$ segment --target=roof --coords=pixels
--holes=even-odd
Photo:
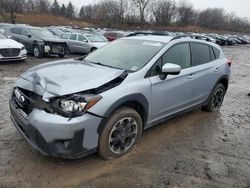
[[[136,36],[124,38],[122,39],[134,39],[138,40],[151,41],[159,42],[163,43],[167,43],[171,41],[174,37],[172,36],[166,36],[150,35],[144,35],[142,36]]]

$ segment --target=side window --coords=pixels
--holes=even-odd
[[[183,44],[178,44],[173,47],[165,53],[162,57],[163,64],[170,63],[176,64],[180,65],[182,69],[183,69],[187,68],[191,66],[191,56],[190,47],[188,43],[181,43]]]
[[[213,61],[217,58],[216,57],[213,51],[212,47],[209,47],[211,59],[211,61]]]
[[[218,48],[213,47],[214,54],[215,54],[217,60],[220,56],[220,50],[216,49]]]
[[[116,36],[117,34],[117,38],[121,38],[125,36],[121,33],[117,33]]]
[[[191,44],[192,48],[193,66],[195,66],[207,63],[211,61],[210,59],[210,55],[209,46],[204,44],[198,43],[193,43]]]
[[[71,34],[69,39],[72,40],[76,40],[77,38],[77,34]]]
[[[22,35],[25,36],[29,35],[30,34],[27,30],[23,30]]]
[[[11,29],[10,27],[10,32],[16,34],[21,35],[22,33],[22,29],[21,28],[13,27]]]
[[[78,35],[78,41],[83,42],[87,42],[87,39],[82,35]]]
[[[64,39],[68,39],[69,38],[69,34],[67,33],[63,33],[65,34],[62,34],[61,38]]]
[[[109,33],[108,36],[111,37],[116,37],[116,34],[114,33]]]

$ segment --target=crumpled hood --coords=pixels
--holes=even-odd
[[[58,37],[52,38],[43,38],[45,37],[41,38],[40,39],[46,42],[51,42],[62,43],[67,42],[65,40]]]
[[[121,70],[115,69],[93,64],[71,59],[72,60],[57,61],[50,63],[43,64],[30,69],[21,76],[23,79],[33,83],[32,85],[38,85],[42,88],[42,92],[37,94],[43,95],[43,99],[46,100],[51,97],[56,96],[60,96],[64,95],[71,94],[96,88],[116,78],[121,75],[125,71]]]

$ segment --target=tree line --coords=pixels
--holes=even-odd
[[[228,13],[222,8],[208,8],[204,10],[196,10],[193,5],[187,0],[182,0],[177,2],[174,0],[101,0],[96,3],[82,6],[80,9],[76,9],[70,1],[68,4],[59,4],[57,0],[52,1],[46,0],[0,0],[0,15],[6,22],[10,21],[14,23],[16,19],[16,14],[21,13],[48,13],[69,18],[76,18],[85,21],[99,24],[100,25],[108,27],[117,26],[125,24],[143,25],[148,24],[153,24],[159,26],[168,26],[175,25],[184,27],[187,26],[197,26],[217,30],[226,30],[246,32],[250,32],[250,23],[248,19],[239,17],[233,13]]]

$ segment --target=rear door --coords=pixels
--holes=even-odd
[[[77,49],[78,43],[77,38],[77,34],[70,34],[69,39],[67,42],[70,52],[79,52],[77,51],[78,47]]]
[[[191,45],[192,56],[193,76],[193,84],[194,82],[192,93],[193,91],[193,99],[194,103],[200,103],[205,101],[209,96],[215,84],[218,79],[219,72],[219,68],[218,61],[211,46],[203,43],[196,42],[192,42]]]
[[[191,66],[191,52],[189,43],[182,43],[174,46],[167,51],[158,61],[151,69],[150,72],[149,79],[151,83],[152,98],[151,105],[152,103],[151,110],[151,122],[155,121],[164,117],[185,109],[192,106],[192,102],[193,95],[192,97],[193,82],[192,77],[193,73],[193,69]],[[166,63],[172,63],[180,65],[182,68],[180,75],[168,75],[165,80],[161,80],[159,76],[161,71],[161,67]]]

